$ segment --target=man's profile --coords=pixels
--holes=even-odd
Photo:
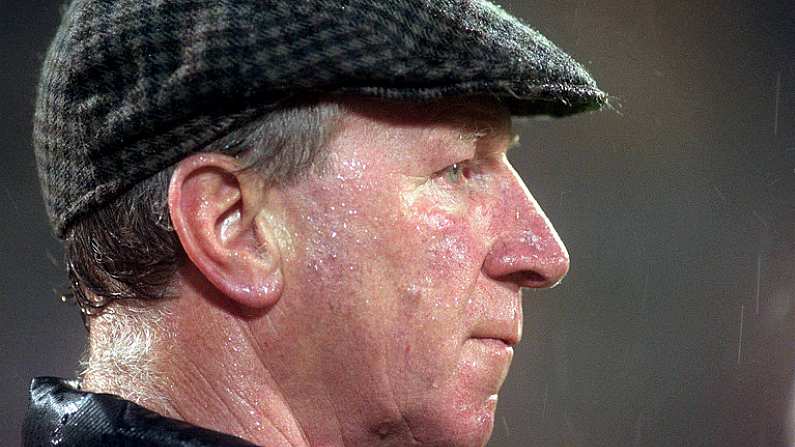
[[[549,288],[565,277],[570,261],[560,238],[505,157],[514,142],[511,116],[547,115],[562,116],[599,108],[606,98],[582,67],[538,33],[486,1],[284,1],[74,0],[68,8],[44,65],[36,115],[35,145],[44,195],[54,230],[64,243],[71,285],[89,331],[89,349],[78,381],[36,378],[24,434],[26,445],[191,445],[335,446],[484,445],[490,436],[498,394],[522,331],[521,288]]]

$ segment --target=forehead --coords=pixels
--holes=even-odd
[[[497,133],[501,131],[510,131],[511,115],[507,108],[494,99],[483,97],[453,97],[423,103],[362,98],[346,98],[342,103],[344,107],[354,119],[364,119],[377,126],[423,132],[441,132],[448,131],[459,132]]]
[[[461,97],[423,103],[363,98],[351,98],[341,101],[343,112],[336,134],[328,148],[331,158],[366,160],[371,170],[379,166],[390,172],[402,172],[410,175],[421,174],[440,169],[461,159],[471,158],[477,153],[485,154],[507,151],[512,139],[510,111],[494,99],[481,97]]]

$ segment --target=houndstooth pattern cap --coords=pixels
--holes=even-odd
[[[70,224],[145,179],[272,108],[279,99],[294,95],[349,94],[425,102],[448,96],[487,94],[503,100],[516,115],[540,114],[561,116],[600,108],[607,99],[583,67],[541,35],[491,3],[481,0],[73,0],[67,7],[43,65],[34,120],[34,146],[46,208],[56,235],[62,238]]]

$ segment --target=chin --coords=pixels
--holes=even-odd
[[[416,440],[421,446],[448,447],[480,447],[485,446],[491,436],[494,424],[494,417],[496,406],[496,397],[475,400],[469,399],[464,399],[459,390],[447,399],[434,399],[434,403],[429,403],[416,409],[415,413],[408,420]]]

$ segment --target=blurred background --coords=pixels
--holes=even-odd
[[[795,98],[795,4],[790,0],[643,0],[632,2],[613,0],[498,1],[584,63],[611,97],[614,110],[557,121],[530,120],[518,124],[524,146],[511,159],[561,234],[572,255],[572,269],[565,283],[553,290],[526,294],[525,333],[501,397],[491,446],[795,446]],[[43,54],[59,20],[60,2],[37,0],[0,0],[0,145],[6,158],[0,165],[0,347],[0,394],[0,446],[17,446],[31,377],[41,375],[73,376],[86,336],[77,309],[60,303],[57,291],[65,285],[60,244],[50,235],[40,196],[30,140],[34,90]]]

